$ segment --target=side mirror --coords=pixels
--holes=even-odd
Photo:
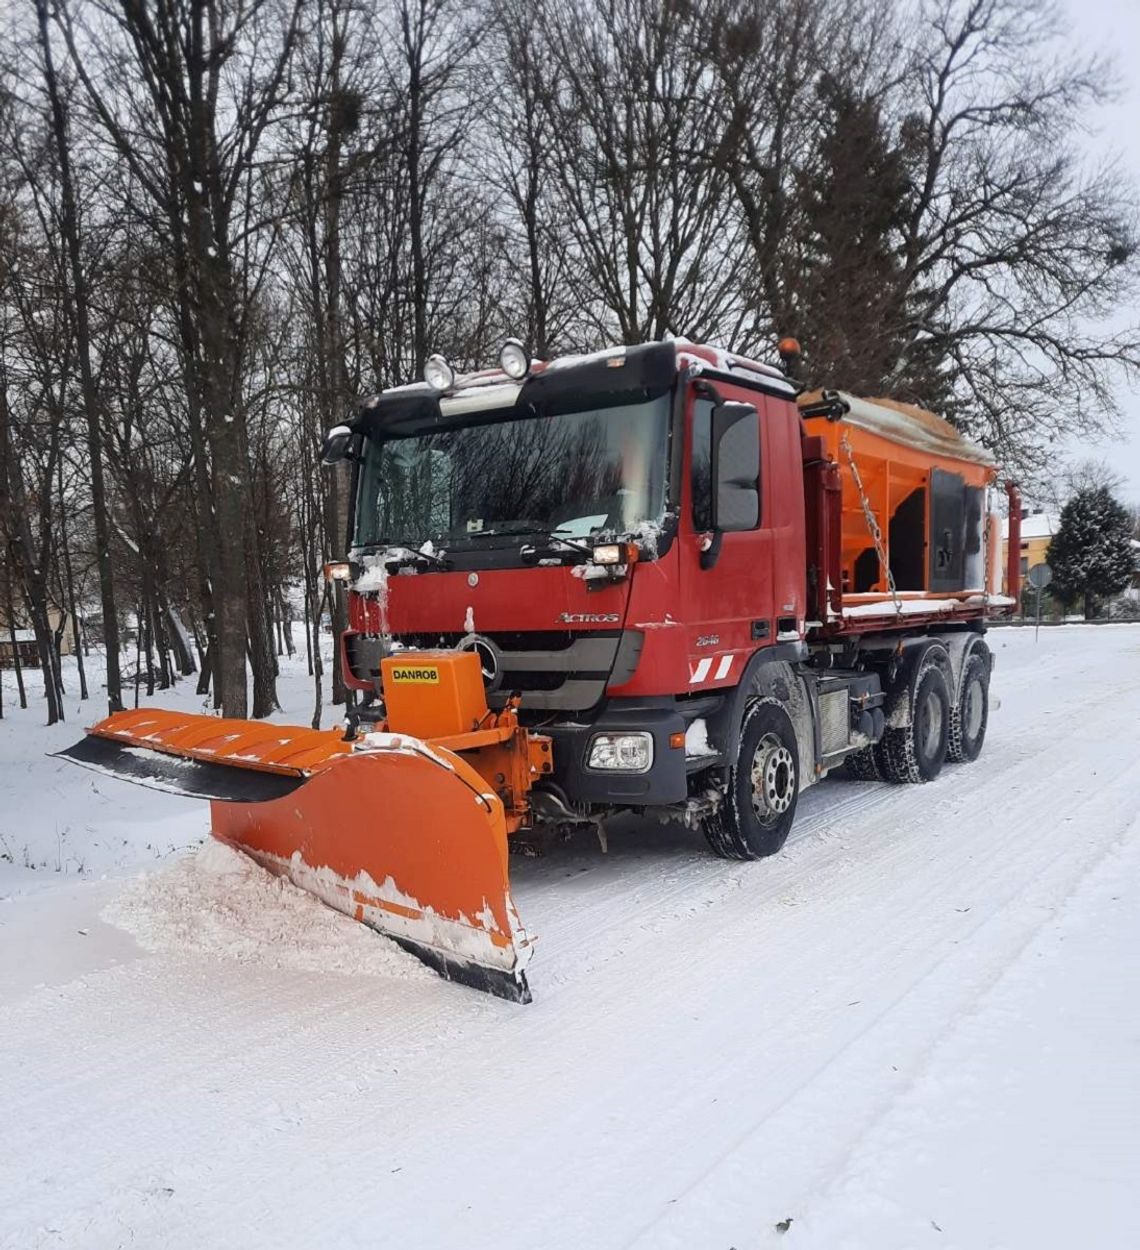
[[[320,454],[320,461],[322,465],[329,466],[345,460],[348,456],[354,433],[350,427],[342,424],[332,427],[326,431],[323,437]]]
[[[713,407],[711,427],[711,469],[712,483],[711,518],[714,531],[730,532],[754,529],[760,520],[760,431],[757,409],[750,404],[728,401]]]

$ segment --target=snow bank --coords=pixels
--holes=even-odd
[[[174,861],[158,872],[143,874],[132,880],[102,912],[102,919],[131,933],[145,949],[152,951],[175,950],[277,969],[374,977],[432,977],[425,965],[367,927],[335,912],[282,878],[276,877],[240,853],[210,837],[197,852]]]

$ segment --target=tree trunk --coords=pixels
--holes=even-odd
[[[62,495],[62,462],[60,476],[60,542],[63,566],[66,581],[65,594],[61,596],[61,600],[66,603],[71,619],[73,640],[80,686],[80,697],[84,702],[89,696],[85,668],[84,655],[74,583],[73,568],[69,546],[66,519],[66,508]]]
[[[74,318],[87,437],[88,460],[102,613],[102,631],[105,654],[108,712],[122,710],[118,627],[104,473],[98,396],[91,356],[87,283],[81,252],[79,218],[71,166],[67,115],[56,77],[48,28],[49,0],[35,0],[44,64],[45,79],[51,103],[54,140],[58,159],[61,194],[60,225],[67,251],[72,288],[64,288],[64,299]]]
[[[256,719],[267,716],[278,709],[276,690],[276,662],[273,652],[273,643],[260,564],[248,570],[247,602],[253,694],[252,714]]]
[[[52,725],[63,719],[63,710],[60,698],[58,666],[54,654],[53,635],[48,616],[46,586],[40,570],[29,570],[25,581],[26,591],[26,604],[35,638],[43,681],[45,699],[47,706],[47,724]]]
[[[249,651],[253,698],[252,713],[254,718],[266,717],[278,709],[276,689],[277,664],[273,651],[273,641],[269,610],[269,593],[266,585],[262,552],[262,537],[258,522],[259,512],[250,480],[251,457],[245,416],[239,425],[243,469],[246,481],[245,525],[243,542],[245,595]]]
[[[205,696],[210,692],[213,667],[212,644],[207,643],[205,649],[201,652],[200,659],[199,679],[196,685],[195,693],[200,696]]]
[[[185,626],[173,605],[163,596],[161,602],[161,608],[169,625],[169,637],[178,671],[181,676],[189,676],[195,673],[198,667],[191,649]]]
[[[318,730],[321,726],[323,695],[322,683],[323,671],[323,663],[320,647],[320,625],[323,612],[323,598],[315,593],[313,605],[313,628],[312,649],[314,684],[314,711],[311,725],[314,730]]]
[[[136,619],[136,652],[133,684],[134,690],[133,696],[135,710],[139,705],[139,689],[142,667],[143,609],[142,603],[137,603],[135,615]]]
[[[280,614],[282,625],[282,632],[287,655],[291,658],[295,655],[295,646],[292,633],[292,616],[290,607],[283,594],[279,596]]]
[[[19,702],[20,709],[27,710],[27,700],[23,674],[23,669],[17,636],[12,589],[11,576],[10,571],[6,583],[6,607],[9,626],[9,633],[13,654],[13,665],[16,676]]]
[[[89,697],[89,693],[86,676],[82,638],[70,566],[70,560],[68,557],[68,568],[67,572],[68,586],[67,600],[69,605],[68,611],[71,619],[73,643],[76,660],[80,686],[80,699],[85,702]]]

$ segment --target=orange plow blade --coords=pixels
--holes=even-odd
[[[506,816],[502,802],[473,767],[456,753],[407,735],[378,733],[347,743],[338,732],[148,710],[115,714],[91,728],[84,740],[60,754],[76,763],[146,785],[211,799],[212,833],[331,905],[391,938],[449,979],[516,1001],[530,1001],[525,972],[532,946],[520,923],[510,895]]]

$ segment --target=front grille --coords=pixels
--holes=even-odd
[[[552,651],[567,650],[578,640],[584,638],[619,638],[620,631],[498,631],[484,634],[504,651]],[[461,632],[421,633],[398,634],[398,640],[408,647],[423,648],[452,648],[468,635]]]
[[[593,707],[603,696],[622,638],[621,631],[505,631],[480,634],[498,646],[501,662],[501,679],[487,700],[492,706],[501,705],[511,693],[522,693],[524,707],[537,710],[583,710]],[[397,635],[393,640],[413,649],[450,648],[459,644],[467,635],[454,631],[437,633],[412,633]]]

